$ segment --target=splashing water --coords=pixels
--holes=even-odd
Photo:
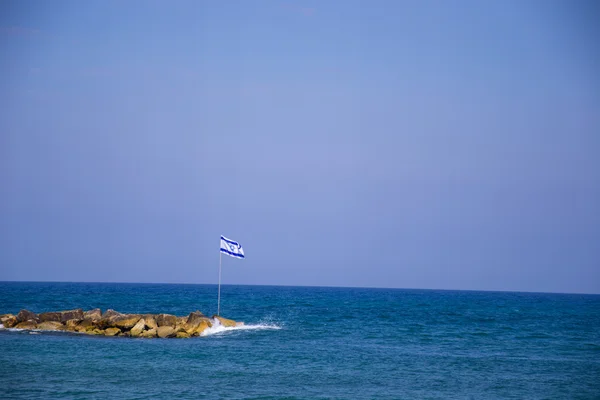
[[[218,319],[214,318],[212,327],[207,328],[202,332],[201,336],[207,336],[229,332],[233,331],[252,330],[279,330],[283,328],[278,325],[270,323],[246,324],[233,327],[227,327],[222,325]]]

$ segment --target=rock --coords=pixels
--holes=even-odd
[[[83,320],[84,318],[83,311],[80,307],[79,309],[61,311],[61,321],[59,322],[65,323],[69,320]]]
[[[84,312],[84,319],[88,319],[92,321],[97,321],[101,319],[102,317],[101,309],[97,308],[95,309]]]
[[[86,330],[86,333],[94,335],[104,335],[104,331],[100,329],[96,328],[95,328],[91,330]]]
[[[158,314],[156,318],[156,322],[158,326],[159,327],[168,326],[175,327],[177,324],[177,317],[173,315],[167,314]]]
[[[198,329],[201,324],[204,323],[204,325],[199,333],[210,326],[212,326],[212,324],[208,318],[198,311],[189,314],[186,324],[183,325],[184,330],[192,336]]]
[[[141,316],[136,314],[128,314],[109,318],[114,326],[122,329],[130,329],[136,325],[141,318]]]
[[[16,317],[17,316],[15,316],[11,314],[7,314],[9,315],[5,316],[0,320],[2,324],[5,328],[11,328],[15,326],[19,323]]]
[[[236,325],[236,321],[217,316],[216,315],[212,317],[215,318],[225,327],[235,327]]]
[[[45,321],[43,322],[42,322],[37,325],[37,329],[44,330],[51,330],[60,331],[65,330],[65,326],[59,322],[55,321]]]
[[[15,328],[20,329],[24,329],[28,330],[33,329],[37,329],[37,325],[36,321],[32,320],[27,320],[29,321],[25,321],[18,323],[15,327]]]
[[[186,332],[186,330],[184,326],[186,324],[187,318],[188,317],[177,317],[177,321],[176,323],[175,330],[177,333],[180,332]]]
[[[157,330],[157,333],[158,337],[163,338],[174,337],[176,334],[175,328],[171,326],[159,326]]]
[[[181,332],[185,332],[187,333],[183,326],[179,325],[175,327],[175,331],[176,333]]]
[[[44,312],[46,313],[41,313],[39,314],[39,318],[41,322],[49,322],[47,321],[61,322],[62,320],[62,316],[60,312]]]
[[[146,321],[142,318],[136,323],[134,327],[132,327],[130,332],[132,337],[136,337],[140,336],[146,325],[145,322]]]
[[[95,323],[100,329],[104,329],[115,326],[113,324],[114,320],[124,315],[114,310],[110,309],[103,314],[100,320],[95,321]]]
[[[104,330],[104,335],[109,336],[114,336],[120,333],[121,333],[121,329],[115,327],[111,327]]]
[[[71,320],[67,320],[64,325],[67,330],[71,331],[75,331],[77,326],[78,326],[81,321],[82,320],[76,319],[69,319]]]
[[[107,319],[111,317],[123,315],[115,310],[109,309],[100,317],[103,319]]]
[[[30,311],[23,309],[18,313],[18,314],[16,318],[19,323],[20,323],[31,320],[37,323],[39,319],[38,315]]]
[[[204,319],[200,321],[200,322],[192,332],[187,332],[189,333],[193,336],[199,336],[207,329],[212,325],[208,319]]]
[[[48,312],[39,314],[39,320],[42,322],[50,321],[54,321],[58,322],[65,323],[70,320],[80,320],[84,319],[83,309],[76,309],[74,310],[69,310],[57,312]]]
[[[97,328],[102,330],[112,326],[111,325],[109,319],[106,319],[102,318],[101,320],[94,322],[94,324]]]
[[[140,335],[140,337],[145,338],[156,338],[157,336],[157,330],[155,329],[149,329],[151,330],[143,331]]]
[[[155,316],[145,317],[146,325],[146,326],[149,330],[158,328],[158,326],[154,317]]]
[[[192,336],[184,331],[179,331],[181,332],[177,332],[175,337],[178,338],[189,338]]]
[[[206,318],[206,316],[199,311],[197,310],[198,311],[191,312],[188,316],[186,322],[188,324],[198,323],[204,318]]]
[[[200,322],[198,321],[197,323],[193,324],[187,324],[187,323],[181,326],[182,330],[190,334],[192,334],[199,324]]]
[[[86,330],[91,327],[95,327],[93,320],[89,319],[85,318],[87,319],[84,319],[78,323],[78,327],[83,329]]]

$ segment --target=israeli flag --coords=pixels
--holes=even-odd
[[[241,245],[239,243],[224,237],[225,236],[221,236],[220,247],[220,251],[229,255],[233,257],[240,258],[244,258],[244,252]]]

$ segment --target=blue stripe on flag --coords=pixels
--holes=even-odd
[[[221,240],[225,241],[226,242],[234,245],[238,247],[240,247],[239,243],[236,242],[226,238],[223,236],[221,236]]]
[[[220,248],[220,251],[224,253],[228,254],[234,257],[240,258],[244,258],[246,257],[242,254],[237,253],[229,251],[229,250],[222,248]],[[229,242],[232,243],[236,243],[234,242]]]

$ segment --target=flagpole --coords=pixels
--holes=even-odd
[[[221,266],[222,254],[220,250],[219,255],[220,253],[219,270],[219,274],[218,293],[218,307],[217,316],[220,316],[220,295],[221,277]]]

